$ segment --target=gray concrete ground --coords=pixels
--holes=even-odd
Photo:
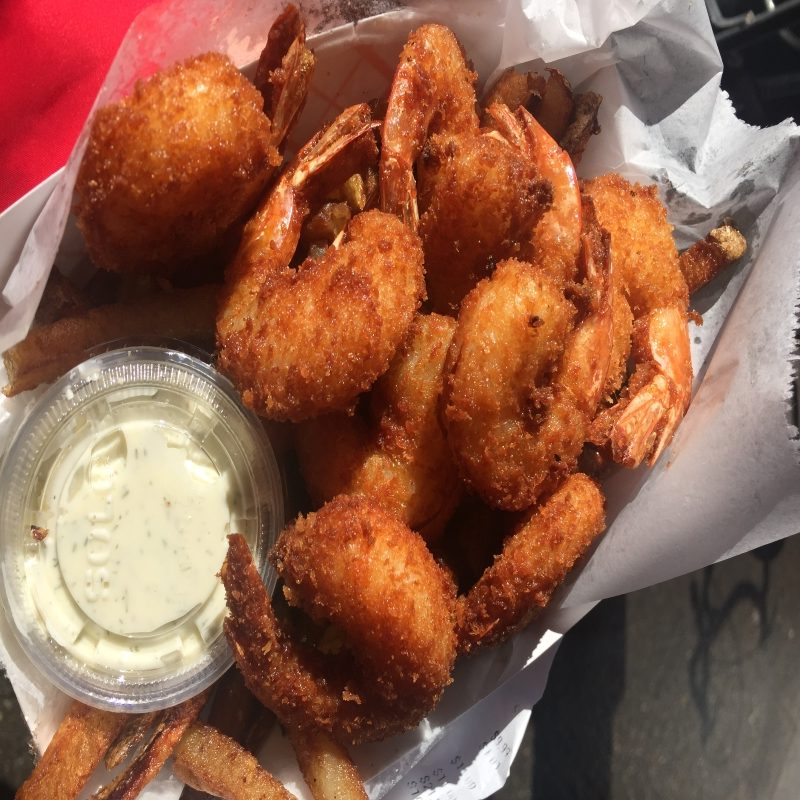
[[[800,582],[800,536],[661,585],[601,604],[567,635],[555,660],[545,696],[534,710],[533,720],[508,782],[493,800],[628,798],[763,800],[796,800],[800,795]]]
[[[567,635],[557,655],[544,698],[534,709],[533,721],[506,785],[493,800],[614,800],[652,798],[663,800],[751,800],[795,800],[800,794],[800,600],[800,536],[655,587],[602,603]],[[10,797],[31,767],[26,731],[8,683],[0,680],[0,799]]]
[[[0,800],[6,800],[13,797],[15,791],[33,767],[33,758],[29,748],[28,732],[12,688],[4,673],[0,669]]]

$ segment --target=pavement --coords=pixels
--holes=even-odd
[[[537,706],[507,784],[494,796],[494,800],[542,800],[652,798],[663,800],[752,800],[796,800],[800,795],[800,586],[800,537],[794,537],[689,575],[599,605],[567,634],[555,659],[545,695]]]
[[[10,800],[19,786],[32,769],[34,761],[29,745],[29,737],[28,730],[11,686],[4,673],[0,669],[0,800]]]

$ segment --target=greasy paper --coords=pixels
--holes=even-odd
[[[504,646],[458,664],[453,686],[419,730],[353,751],[371,796],[481,799],[502,784],[561,635],[598,600],[659,582],[796,532],[800,513],[800,477],[791,391],[800,243],[800,176],[797,127],[787,123],[762,131],[740,122],[719,87],[721,65],[703,4],[676,0],[558,1],[421,2],[400,8],[389,2],[305,3],[318,64],[308,105],[293,138],[295,146],[343,106],[385,94],[407,32],[426,20],[444,21],[456,31],[484,84],[510,64],[541,70],[545,63],[562,69],[577,90],[591,89],[605,97],[600,111],[601,135],[592,139],[578,171],[584,178],[613,169],[628,178],[658,185],[681,247],[703,236],[725,216],[733,216],[750,242],[743,260],[691,298],[704,323],[691,329],[695,382],[694,400],[672,446],[652,470],[616,471],[604,481],[609,527],[587,562],[569,581],[542,619]],[[146,9],[126,38],[97,102],[101,105],[126,93],[135,79],[178,59],[210,49],[226,51],[243,67],[256,58],[279,2],[177,0]],[[3,283],[4,310],[0,319],[0,348],[24,336],[53,260],[65,271],[85,269],[81,243],[68,216],[71,189],[85,139],[85,130],[57,188],[32,232],[20,261]],[[39,747],[50,738],[64,700],[32,670],[6,625],[0,628],[0,650]],[[264,763],[297,794],[308,796],[285,740],[277,729],[263,752]],[[19,419],[24,401],[2,406],[0,441]],[[166,776],[147,789],[146,797],[176,797],[180,786]],[[352,24],[353,17],[385,12]]]

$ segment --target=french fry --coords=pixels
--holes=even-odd
[[[16,800],[73,800],[79,793],[103,758],[107,750],[130,718],[129,714],[98,710],[75,701],[70,707],[41,759],[29,777],[17,791]]]
[[[130,303],[117,303],[93,308],[81,316],[64,318],[31,330],[27,337],[3,354],[9,382],[3,392],[9,397],[56,379],[84,359],[88,349],[112,340],[140,337],[159,337],[196,341],[213,338],[215,322],[218,287],[214,284],[191,289],[177,289]]]
[[[367,800],[367,795],[360,775],[346,750],[336,742],[325,732],[294,729],[288,731],[303,777],[315,800]]]
[[[600,132],[597,115],[603,97],[593,92],[574,94],[567,78],[558,69],[548,69],[548,77],[535,73],[522,73],[511,67],[503,72],[497,81],[487,92],[482,103],[485,109],[495,102],[503,103],[513,111],[522,106],[529,110],[561,148],[569,154],[575,164],[579,162],[591,136]],[[483,124],[492,127],[491,117],[484,115]]]
[[[159,719],[163,712],[152,712],[143,714],[132,714],[116,739],[106,753],[104,761],[107,769],[112,770],[119,766],[144,740],[148,732]]]
[[[540,101],[534,103],[532,111],[537,120],[557,142],[565,133],[573,114],[574,104],[572,89],[566,77],[557,69],[548,68],[548,75],[544,91]]]
[[[546,80],[543,76],[533,73],[525,73],[519,72],[513,67],[509,67],[501,75],[493,86],[487,92],[483,100],[483,108],[488,108],[494,103],[502,103],[514,112],[520,105],[529,108],[532,103],[540,101],[545,92]],[[484,117],[484,124],[490,121],[491,117]]]
[[[235,741],[206,724],[195,722],[188,729],[176,748],[174,753],[173,772],[181,780],[196,789],[227,800],[294,800],[294,796],[279,782],[259,765],[256,758]]]
[[[124,772],[119,775],[108,785],[100,789],[92,796],[93,800],[132,800],[137,797],[146,784],[155,777],[171,754],[189,726],[198,716],[208,697],[208,690],[166,711],[161,718],[150,741]]]
[[[90,298],[57,270],[57,269],[53,269],[49,277],[36,312],[34,320],[34,325],[46,325],[66,316],[77,316],[86,312],[91,306]]]
[[[265,740],[275,720],[274,715],[265,709],[246,687],[241,672],[233,666],[218,682],[208,715],[208,724],[222,734],[231,738],[250,752],[254,752]],[[182,792],[180,800],[200,800],[209,796],[206,793],[187,785]]]
[[[602,101],[602,97],[594,92],[587,92],[575,95],[574,99],[573,114],[569,124],[559,141],[560,147],[568,152],[574,164],[579,162],[591,136],[600,133],[600,127],[597,119],[598,111]]]
[[[709,282],[725,267],[740,258],[747,248],[746,240],[730,220],[725,220],[723,225],[712,230],[703,240],[698,241],[680,255],[679,265],[687,284],[690,294]]]

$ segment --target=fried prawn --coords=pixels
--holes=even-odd
[[[665,206],[659,200],[656,187],[633,184],[616,174],[606,174],[585,183],[585,190],[593,199],[601,225],[610,233],[612,257],[615,265],[615,282],[629,307],[633,318],[631,348],[634,369],[621,396],[599,415],[593,426],[591,440],[598,444],[608,443],[614,460],[629,467],[636,467],[645,459],[652,465],[671,440],[690,402],[692,373],[688,328],[688,288],[681,269]],[[625,310],[618,299],[619,309]]]
[[[110,270],[171,273],[218,246],[233,224],[253,207],[281,159],[271,140],[271,123],[263,112],[263,97],[223,54],[209,53],[188,60],[138,83],[130,97],[100,109],[95,116],[76,184],[76,217],[90,256],[96,265]]]
[[[245,403],[270,418],[298,421],[329,411],[346,409],[385,371],[405,336],[424,294],[422,251],[417,236],[392,215],[375,210],[358,214],[349,222],[341,237],[318,258],[308,257],[297,269],[291,265],[312,195],[319,193],[319,180],[337,185],[376,155],[370,110],[365,104],[349,108],[301,150],[246,227],[237,255],[228,269],[217,324],[218,364],[241,392]]]
[[[466,596],[460,598],[458,633],[460,651],[469,652],[479,646],[498,644],[528,624],[548,603],[554,591],[604,528],[604,499],[597,485],[583,474],[577,473],[568,477],[553,495],[540,506],[527,513],[506,541],[502,551]]]
[[[493,131],[484,130],[468,134],[442,134],[434,136],[426,143],[418,163],[418,182],[421,237],[425,254],[427,285],[431,308],[440,313],[456,315],[461,300],[478,281],[487,276],[497,261],[520,255],[526,247],[537,222],[551,205],[551,186],[543,180],[534,160]]]
[[[483,281],[464,299],[448,357],[443,403],[443,416],[448,440],[465,481],[490,505],[507,510],[522,510],[533,505],[541,494],[552,490],[574,469],[604,386],[611,353],[611,271],[607,238],[597,225],[588,201],[583,212],[587,224],[582,239],[582,259],[585,278],[576,300],[583,314],[565,295],[563,284],[530,264],[514,260],[503,261],[491,278]]]
[[[341,413],[322,416],[301,424],[296,431],[297,452],[304,479],[314,502],[319,505],[342,493],[361,493],[380,501],[429,542],[438,537],[461,496],[461,484],[439,421],[438,406],[442,389],[444,361],[455,329],[455,321],[448,317],[433,314],[416,316],[407,340],[393,360],[388,370],[377,382],[354,416]]]
[[[298,641],[276,616],[246,544],[240,535],[229,536],[229,552],[221,572],[230,611],[224,630],[250,690],[289,727],[324,729],[345,745],[379,739],[415,726],[435,705],[449,681],[455,655],[455,588],[447,573],[438,565],[420,537],[374,501],[361,497],[339,496],[317,512],[299,519],[282,532],[271,556],[284,583],[288,602],[302,607],[315,622],[330,624],[345,640],[341,651],[324,653]]]

